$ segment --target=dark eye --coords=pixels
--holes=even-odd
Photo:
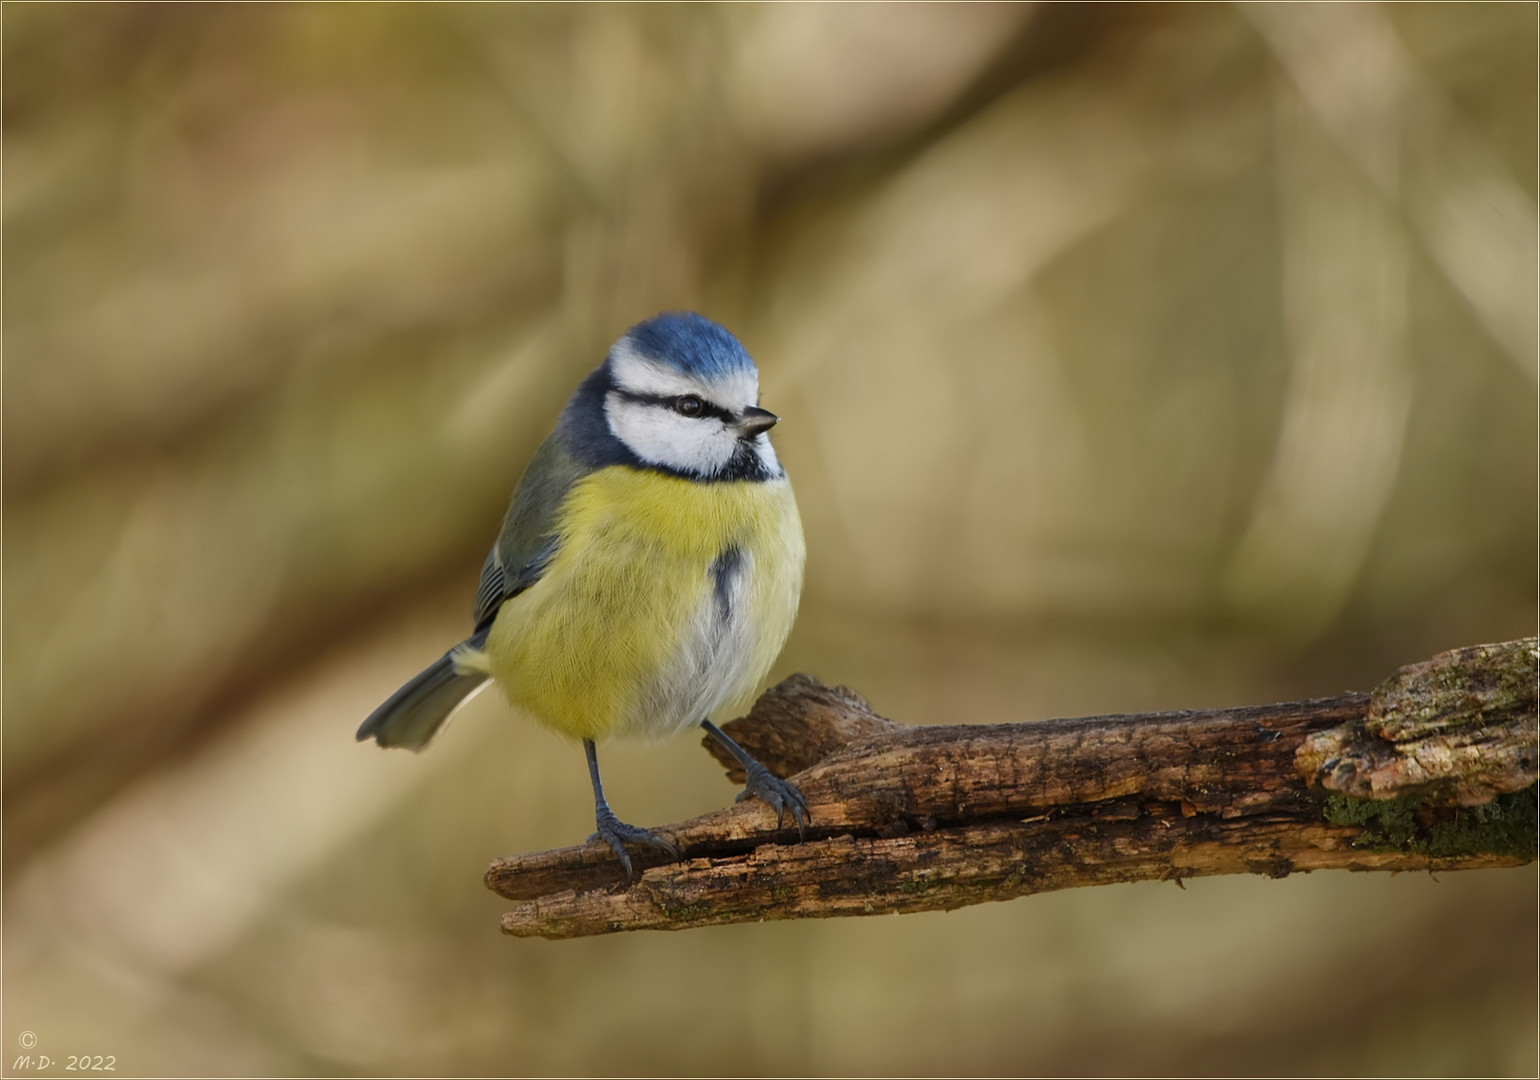
[[[704,408],[704,402],[699,397],[692,395],[684,395],[674,399],[673,404],[674,410],[681,415],[688,417],[694,417],[700,415]]]

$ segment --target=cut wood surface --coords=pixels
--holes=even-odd
[[[730,922],[945,909],[1075,886],[1232,873],[1286,874],[1317,869],[1444,870],[1520,865],[1535,858],[1536,639],[1455,650],[1399,671],[1373,692],[1271,705],[990,725],[904,726],[882,718],[858,695],[799,674],[766,691],[747,716],[724,726],[747,751],[801,787],[813,817],[804,839],[756,800],[657,830],[681,849],[678,863],[645,849],[632,854],[641,875],[629,882],[603,843],[497,859],[485,874],[488,887],[517,904],[501,920],[510,935],[562,938],[634,929],[677,929]],[[710,740],[704,743],[740,783],[743,770]]]

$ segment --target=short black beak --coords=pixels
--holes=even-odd
[[[741,438],[750,439],[754,438],[766,431],[778,423],[780,418],[775,414],[763,409],[753,406],[746,408],[736,427]]]

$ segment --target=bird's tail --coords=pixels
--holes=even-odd
[[[487,635],[484,630],[455,647],[399,689],[364,721],[356,733],[359,742],[373,737],[381,747],[404,747],[415,751],[423,748],[463,702],[485,685],[488,680],[482,648]]]

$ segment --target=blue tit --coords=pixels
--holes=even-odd
[[[711,722],[711,715],[744,705],[778,655],[795,619],[806,551],[794,494],[767,434],[780,418],[759,406],[758,370],[747,351],[727,329],[696,313],[666,313],[631,328],[571,396],[555,428],[526,467],[481,574],[471,635],[397,691],[362,723],[357,738],[419,751],[469,696],[491,681],[515,705],[545,725],[584,744],[595,801],[597,830],[631,875],[627,843],[678,853],[664,838],[618,820],[604,798],[595,744],[608,737],[668,736],[699,725],[744,765],[749,781],[739,800],[755,795],[802,828],[809,819],[805,800],[794,786],[774,776]]]

